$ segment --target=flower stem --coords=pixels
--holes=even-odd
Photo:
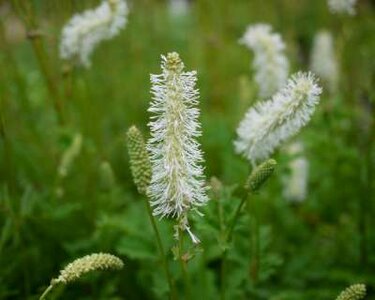
[[[191,298],[190,280],[189,277],[187,270],[187,266],[186,261],[183,256],[183,239],[184,233],[183,235],[183,231],[179,226],[178,233],[178,250],[179,258],[182,274],[185,287],[185,291],[186,295],[185,299],[188,300],[192,299]]]
[[[41,300],[45,299],[46,295],[52,290],[53,286],[54,285],[50,284],[40,297],[39,300]]]
[[[242,209],[245,203],[249,201],[250,195],[250,193],[246,193],[243,197],[235,212],[235,214],[230,224],[228,232],[226,236],[226,243],[228,243],[231,241],[234,228],[239,218]],[[227,269],[226,271],[227,262],[227,258],[228,248],[224,249],[222,253],[221,266],[221,281],[220,298],[221,300],[225,300],[226,296],[226,277]]]
[[[149,218],[155,234],[160,254],[168,283],[170,291],[170,299],[175,299],[175,294],[173,282],[172,277],[169,270],[168,263],[166,259],[166,257],[163,245],[161,238],[160,233],[157,227],[154,216],[152,214],[152,210],[149,202],[147,198],[145,198],[146,205]]]
[[[53,100],[53,105],[59,121],[60,125],[64,125],[63,104],[60,95],[59,90],[54,80],[53,75],[50,70],[50,66],[47,54],[43,46],[40,34],[39,33],[34,37],[31,33],[29,36],[33,50],[38,62],[40,70],[42,74],[45,79],[48,91]],[[25,1],[14,0],[14,5],[25,22],[25,25],[29,33],[37,32],[37,24],[31,4]]]

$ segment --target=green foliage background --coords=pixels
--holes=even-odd
[[[98,5],[99,1],[22,0],[16,1],[0,1],[0,111],[1,115],[0,158],[0,299],[36,299],[61,268],[76,257],[100,251],[116,254],[124,260],[125,268],[119,272],[95,274],[67,287],[56,290],[51,296],[63,299],[166,299],[167,286],[143,200],[132,182],[125,145],[125,130],[134,123],[148,136],[149,73],[160,73],[160,55],[172,51],[179,52],[187,67],[198,71],[198,84],[201,94],[202,146],[205,153],[207,179],[214,175],[225,185],[219,193],[213,193],[202,218],[194,218],[194,227],[202,242],[201,249],[189,263],[193,299],[217,299],[223,287],[221,273],[221,250],[229,246],[225,286],[227,299],[269,299],[273,300],[332,299],[348,284],[362,282],[368,286],[368,299],[375,299],[374,167],[374,96],[375,16],[372,1],[359,1],[355,17],[331,15],[324,0],[195,0],[188,15],[174,17],[168,13],[167,2],[152,0],[128,0],[131,11],[126,29],[117,37],[100,45],[94,52],[91,69],[71,68],[57,56],[61,28],[72,14]],[[252,54],[237,42],[249,24],[258,22],[270,23],[285,40],[292,71],[307,70],[314,33],[323,28],[332,31],[340,64],[340,85],[337,93],[324,92],[319,106],[311,122],[297,137],[304,142],[310,166],[308,198],[302,204],[292,204],[283,199],[281,180],[288,171],[287,164],[291,158],[281,151],[273,156],[279,163],[276,174],[262,191],[253,197],[248,214],[244,213],[235,231],[235,238],[230,245],[224,244],[222,228],[226,226],[240,200],[235,189],[244,183],[251,167],[233,151],[235,130],[246,109],[257,100],[257,89],[250,66]],[[83,135],[83,147],[66,178],[61,179],[56,172],[61,158],[77,132]],[[178,264],[169,250],[168,256],[180,299],[186,299]],[[173,222],[165,220],[158,222],[168,249],[173,245]],[[259,234],[258,265],[254,276],[253,234]],[[54,107],[56,100],[61,102],[64,124],[60,124]],[[109,161],[114,175],[113,179],[100,167],[103,161]],[[43,34],[35,39],[25,39],[25,32]],[[42,69],[36,53],[41,53]],[[46,74],[50,78],[49,87],[45,79]]]

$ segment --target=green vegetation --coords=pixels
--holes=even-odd
[[[117,36],[100,44],[93,53],[91,68],[82,68],[59,58],[60,31],[73,14],[98,6],[100,0],[0,0],[0,299],[39,299],[53,277],[70,262],[91,253],[111,253],[124,261],[124,267],[117,271],[90,274],[67,286],[58,284],[45,299],[203,299],[315,300],[335,299],[345,287],[358,283],[367,285],[367,299],[375,299],[375,137],[375,91],[374,87],[375,57],[375,21],[374,4],[367,0],[358,1],[355,16],[332,14],[323,0],[193,0],[187,13],[176,15],[170,13],[166,0],[128,0],[129,12],[127,25]],[[291,75],[299,70],[308,71],[314,34],[323,29],[332,32],[339,69],[339,82],[336,91],[330,90],[322,80],[323,94],[311,121],[292,141],[303,143],[303,155],[309,164],[307,198],[300,202],[289,202],[282,188],[291,172],[288,164],[299,155],[286,150],[288,142],[272,155],[272,170],[249,183],[250,195],[244,187],[253,169],[252,165],[234,151],[236,129],[246,110],[258,100],[258,89],[251,66],[254,57],[251,51],[238,43],[248,24],[269,23],[284,39]],[[187,235],[176,245],[174,220],[153,218],[145,195],[139,193],[131,175],[143,171],[140,165],[131,167],[127,150],[127,131],[134,124],[147,140],[149,133],[150,74],[160,74],[160,55],[174,51],[179,53],[188,71],[197,70],[203,135],[199,138],[204,154],[210,202],[199,210],[205,215],[190,215],[190,224],[202,243],[193,246]],[[149,174],[137,186],[144,193]],[[137,157],[136,146],[132,156]]]

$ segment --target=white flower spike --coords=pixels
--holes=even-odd
[[[294,158],[289,162],[288,166],[290,173],[283,178],[283,194],[286,199],[291,202],[302,202],[306,199],[308,188],[309,166],[309,162],[304,155],[304,147],[302,143],[298,142],[295,142],[288,146],[287,151],[289,155],[294,156]]]
[[[148,192],[150,197],[154,215],[163,217],[165,216],[178,217],[181,226],[191,234],[186,217],[188,211],[205,204],[208,200],[206,193],[202,163],[203,156],[196,138],[201,135],[200,125],[198,121],[199,113],[197,106],[199,102],[199,91],[195,88],[196,82],[196,71],[184,72],[184,65],[177,53],[173,52],[162,57],[162,73],[157,75],[151,75],[152,90],[153,98],[149,110],[153,115],[149,124],[152,133],[147,145],[152,166],[152,177]]]
[[[289,64],[284,52],[285,49],[285,45],[280,35],[272,32],[272,27],[267,24],[256,24],[248,26],[244,36],[240,39],[240,43],[245,45],[254,52],[254,56],[253,67],[255,71],[255,79],[259,87],[259,96],[262,98],[266,98],[270,97],[280,89],[285,83],[287,81],[289,69]]]
[[[311,70],[325,82],[329,88],[330,91],[332,92],[336,91],[338,82],[338,64],[336,58],[334,46],[333,38],[330,32],[326,31],[320,31],[315,36],[312,50],[310,66]]]
[[[254,164],[257,162],[267,159],[280,144],[298,132],[300,128],[307,124],[311,117],[319,100],[322,89],[317,85],[315,77],[312,73],[305,73],[299,72],[291,77],[285,86],[269,100],[261,102],[250,108],[241,122],[237,130],[238,137],[235,143],[236,152],[240,153]]]
[[[328,0],[328,5],[331,12],[335,14],[344,14],[355,15],[355,9],[356,1],[358,0]]]
[[[88,10],[80,14],[74,15],[70,21],[63,27],[60,48],[60,57],[63,59],[77,59],[79,63],[86,67],[90,67],[91,64],[90,57],[94,49],[101,41],[110,39],[117,35],[122,28],[126,25],[128,10],[125,0],[107,0],[102,2],[102,4],[93,10]]]

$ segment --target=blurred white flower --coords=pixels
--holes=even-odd
[[[266,98],[270,97],[280,89],[285,83],[287,81],[289,69],[289,64],[284,52],[285,48],[285,45],[281,37],[278,33],[272,33],[272,27],[267,24],[257,24],[248,26],[244,36],[240,39],[240,43],[245,45],[254,52],[254,56],[253,67],[255,71],[255,79],[259,87],[259,94],[261,98]]]
[[[288,146],[287,150],[288,154],[295,157],[290,161],[288,166],[290,173],[283,178],[283,194],[285,198],[291,202],[301,202],[305,200],[307,193],[308,184],[309,166],[309,162],[303,155],[304,148],[302,143],[296,142]]]
[[[291,77],[285,86],[269,100],[260,102],[248,110],[243,120],[241,121],[237,130],[238,137],[234,144],[236,152],[240,153],[254,164],[259,161],[266,160],[278,146],[284,141],[298,132],[310,119],[319,101],[319,96],[323,90],[317,84],[313,74],[299,72]]]
[[[328,0],[328,5],[331,12],[335,14],[337,13],[340,14],[345,14],[354,15],[355,13],[355,9],[354,7],[356,3],[356,0]]]
[[[185,214],[194,207],[204,205],[208,200],[204,183],[203,167],[199,164],[203,162],[202,152],[196,138],[201,135],[200,125],[198,121],[199,113],[197,106],[199,102],[199,91],[195,88],[196,82],[196,71],[184,72],[184,65],[177,53],[174,52],[162,57],[162,73],[157,75],[151,75],[153,100],[150,106],[149,110],[153,115],[149,124],[151,131],[151,136],[147,145],[152,166],[152,177],[148,193],[151,199],[151,204],[154,208],[154,215],[178,217],[180,224],[191,234]]]
[[[334,46],[333,38],[330,32],[324,31],[320,31],[315,36],[311,55],[310,66],[311,70],[327,84],[331,92],[335,91],[337,87],[339,74],[338,71],[338,64],[336,58]]]
[[[70,21],[63,27],[60,48],[60,55],[62,59],[77,59],[79,63],[86,67],[91,65],[90,57],[94,49],[101,41],[110,39],[118,34],[120,30],[125,26],[127,21],[126,17],[128,13],[128,9],[125,0],[106,0],[108,1],[103,1],[101,5],[94,9],[85,11],[84,13],[74,15]]]
[[[190,4],[188,0],[169,0],[169,11],[172,16],[179,17],[185,15],[189,12],[190,8]]]

